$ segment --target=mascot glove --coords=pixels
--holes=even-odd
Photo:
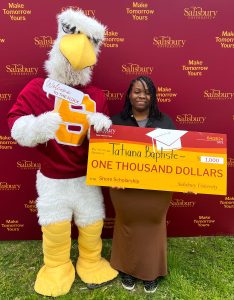
[[[91,113],[87,115],[87,117],[89,124],[94,126],[94,130],[97,132],[99,132],[103,130],[108,130],[112,124],[112,123],[109,117],[101,113]]]
[[[16,120],[12,128],[11,134],[14,139],[22,146],[34,147],[38,144],[44,143],[51,139],[55,139],[55,134],[59,127],[59,125],[62,121],[61,117],[58,113],[52,112],[47,112],[38,116],[30,115],[21,117]]]

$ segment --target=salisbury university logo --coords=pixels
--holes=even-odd
[[[188,19],[205,20],[212,20],[216,18],[218,11],[216,10],[205,10],[205,9],[201,7],[192,6],[190,7],[184,8],[184,16],[188,18]]]
[[[34,66],[26,66],[22,64],[13,64],[15,63],[8,65],[5,66],[6,72],[12,74],[10,75],[19,76],[34,76],[38,74],[38,72],[39,68]]]
[[[136,63],[127,63],[122,65],[121,71],[127,75],[151,75],[154,69],[154,67],[152,66],[142,66]]]

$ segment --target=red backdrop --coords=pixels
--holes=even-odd
[[[234,67],[233,63],[234,43],[234,0],[206,0],[202,1],[184,0],[177,1],[165,0],[131,1],[127,0],[109,1],[102,0],[58,1],[51,0],[10,2],[1,0],[0,7],[1,28],[0,33],[0,107],[1,111],[0,118],[0,197],[1,201],[0,220],[0,231],[1,239],[39,239],[41,235],[37,220],[35,204],[36,197],[35,184],[35,173],[40,166],[36,151],[32,149],[20,147],[11,139],[6,120],[7,113],[14,102],[19,92],[32,78],[46,76],[43,65],[57,32],[56,15],[69,6],[83,9],[87,15],[93,16],[109,27],[98,63],[94,70],[93,83],[104,90],[108,101],[111,114],[119,112],[123,104],[124,94],[131,80],[137,76],[143,74],[151,77],[157,86],[160,109],[172,117],[178,129],[223,133],[227,133],[228,141],[228,191],[226,196],[194,195],[175,193],[168,214],[168,236],[234,235],[234,148],[233,144],[234,122]],[[114,215],[107,189],[104,190],[107,214],[105,222],[104,237],[111,237],[113,227]]]

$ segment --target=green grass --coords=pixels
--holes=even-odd
[[[58,300],[79,299],[85,300],[98,299],[102,300],[105,299],[109,300],[116,299],[120,300],[125,299],[140,299],[193,300],[234,300],[234,237],[200,237],[196,238],[168,238],[168,255],[169,275],[162,281],[156,293],[148,295],[144,293],[141,282],[137,283],[136,289],[132,292],[125,291],[121,286],[119,278],[110,285],[91,291],[86,289],[85,285],[77,277],[68,295],[57,297]],[[41,246],[41,241],[2,241],[0,244],[0,300],[11,300],[52,299],[52,297],[44,297],[37,294],[33,291],[34,280],[43,260]],[[109,259],[111,248],[111,240],[103,240],[103,256]],[[73,241],[71,254],[74,264],[77,257],[77,242]]]

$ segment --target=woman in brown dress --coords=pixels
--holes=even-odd
[[[110,194],[116,216],[114,229],[111,260],[111,266],[120,271],[121,279],[123,287],[128,290],[134,289],[136,280],[142,280],[144,284],[144,291],[150,293],[155,292],[160,277],[167,275],[167,244],[166,221],[166,216],[172,195],[171,192],[158,191],[152,190],[126,189],[110,188]],[[175,129],[173,122],[166,114],[160,112],[158,108],[156,94],[156,89],[151,79],[147,77],[141,76],[132,81],[127,92],[123,111],[119,114],[112,117],[112,121],[114,125],[134,126],[145,127],[171,129]]]

